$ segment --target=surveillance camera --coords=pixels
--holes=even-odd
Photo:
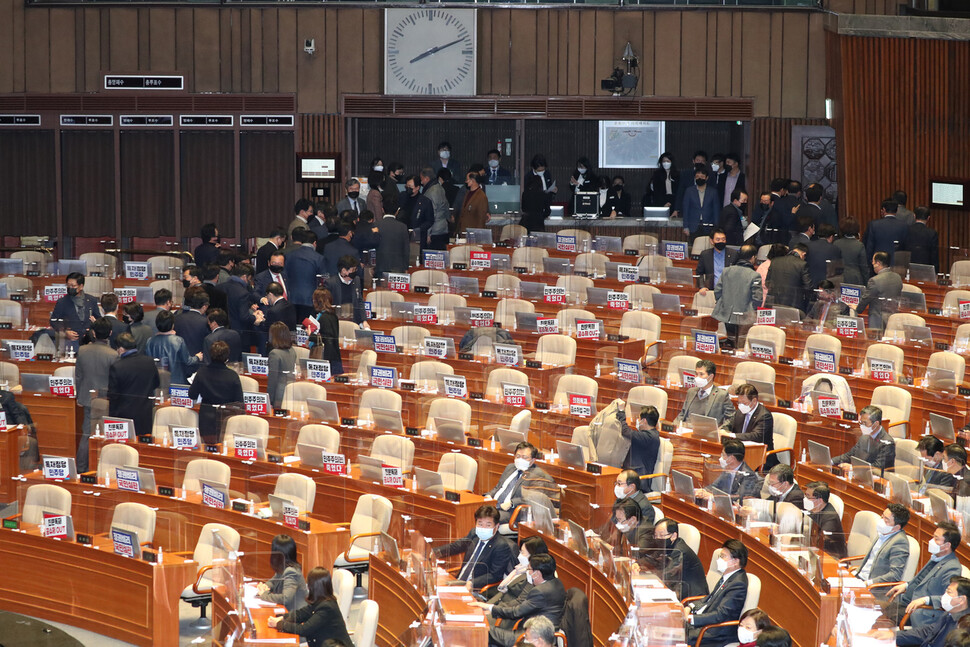
[[[315,44],[314,39],[305,39],[304,46],[304,51],[309,55],[313,55],[315,51]]]

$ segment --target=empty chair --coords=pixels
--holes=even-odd
[[[796,420],[790,415],[778,412],[772,412],[773,424],[773,443],[774,449],[768,454],[777,454],[779,462],[789,465],[793,465],[793,456],[797,426]]]
[[[273,495],[286,499],[296,506],[300,514],[312,512],[314,504],[316,491],[316,484],[310,476],[294,473],[283,473],[278,476]]]
[[[455,318],[455,308],[468,306],[465,298],[456,294],[438,293],[432,295],[429,299],[428,304],[437,307],[439,322],[443,319],[452,320]]]
[[[61,515],[70,515],[72,510],[72,495],[68,490],[60,486],[42,483],[28,487],[23,504],[23,508],[20,514],[22,522],[38,526],[43,520],[44,512]]]
[[[114,291],[113,284],[111,279],[103,277],[96,277],[88,276],[85,282],[84,289],[85,293],[100,298],[103,294]]]
[[[626,414],[628,419],[636,419],[639,415],[641,408],[650,405],[654,406],[658,411],[661,420],[667,419],[666,415],[668,400],[667,392],[655,386],[645,385],[632,387],[627,396]]]
[[[959,350],[967,349],[970,345],[970,323],[966,324],[961,324],[954,333],[954,349]]]
[[[424,428],[431,430],[436,430],[435,418],[440,418],[460,421],[464,430],[467,432],[471,424],[472,410],[470,405],[465,401],[453,398],[442,397],[433,399],[429,407]]]
[[[590,232],[584,230],[569,228],[571,229],[564,229],[557,232],[557,236],[575,236],[577,250],[590,249],[592,237]]]
[[[528,230],[523,226],[515,224],[508,225],[504,225],[501,230],[499,240],[518,242],[523,237],[528,235]]]
[[[520,247],[513,250],[511,261],[513,267],[523,267],[530,273],[542,272],[544,268],[543,260],[549,256],[548,250],[544,248],[532,247]]]
[[[588,310],[577,308],[563,308],[557,312],[556,317],[558,327],[560,331],[572,331],[576,329],[576,319],[593,320],[597,317]]]
[[[910,418],[912,405],[912,394],[907,390],[900,387],[885,385],[874,388],[870,404],[879,407],[882,412],[882,426],[890,435],[896,438],[908,438],[908,423]]]
[[[269,442],[269,424],[266,419],[245,414],[229,416],[226,420],[225,431],[223,443],[229,448],[229,452],[232,453],[234,440],[237,435],[262,439],[264,449]]]
[[[379,459],[387,465],[398,467],[404,472],[410,472],[412,468],[415,449],[413,441],[407,437],[389,434],[376,437],[371,447],[370,456]]]
[[[412,290],[418,286],[427,287],[430,293],[442,292],[447,291],[449,284],[448,274],[441,270],[431,270],[423,269],[415,271],[411,275],[411,286]]]
[[[884,335],[893,338],[898,337],[903,339],[905,331],[905,325],[926,327],[925,319],[915,314],[898,312],[889,316]]]
[[[906,297],[901,294],[899,301],[902,305],[902,309],[907,310],[907,309],[925,312],[925,296],[921,304],[917,299],[915,303],[910,297]],[[901,291],[904,294],[923,294],[922,289],[918,286],[904,282]],[[900,252],[896,252],[897,256],[901,253]]]
[[[294,454],[297,458],[300,458],[300,453],[299,444],[315,445],[323,448],[329,453],[339,453],[340,445],[340,433],[335,429],[327,425],[319,424],[307,424],[300,428],[297,438]]]
[[[666,278],[666,269],[673,266],[671,259],[664,256],[656,254],[641,256],[637,263],[640,276],[648,276],[651,282],[663,282]]]
[[[139,463],[139,455],[137,449],[133,446],[122,443],[112,443],[104,445],[100,450],[98,458],[97,475],[99,482],[104,482],[105,477],[110,477],[113,481],[116,477],[116,468],[121,467],[138,467]]]
[[[372,408],[376,407],[384,409],[389,409],[397,411],[402,411],[402,397],[396,392],[378,388],[371,388],[364,391],[359,400],[357,417],[359,421],[373,422],[373,417]]]
[[[100,273],[102,277],[109,278],[113,278],[117,275],[118,259],[114,256],[109,254],[96,252],[90,252],[79,255],[79,260],[84,261],[86,266],[87,273],[89,276],[95,273]],[[88,291],[86,283],[84,291]]]
[[[463,264],[466,268],[469,267],[471,252],[475,251],[476,252],[483,251],[483,247],[479,245],[455,245],[449,251],[449,266],[454,268],[455,264]]]
[[[697,311],[699,316],[711,316],[716,302],[713,290],[702,291],[695,292],[692,298],[691,308]]]
[[[641,483],[646,481],[649,488],[653,493],[658,493],[663,490],[670,472],[673,458],[673,444],[669,439],[661,438],[656,461],[650,474],[641,475]]]
[[[377,364],[377,358],[376,351],[369,349],[361,352],[358,360],[358,364],[356,374],[358,380],[366,382],[370,380],[370,371],[371,367]]]
[[[594,444],[590,437],[589,430],[589,425],[582,425],[574,427],[569,443],[576,445],[582,448],[584,460],[589,461],[591,454],[595,456],[595,449]]]
[[[518,290],[521,282],[519,278],[513,274],[503,273],[496,273],[488,276],[485,283],[484,290],[489,291],[494,291],[498,294],[511,294]]]
[[[587,289],[594,286],[594,280],[586,277],[570,275],[560,276],[557,280],[556,287],[565,287],[568,298],[571,302],[578,303],[582,303],[586,301]]]
[[[633,339],[642,339],[645,343],[645,350],[644,363],[649,364],[659,359],[661,347],[659,343],[661,333],[662,321],[660,317],[654,313],[635,310],[629,310],[622,315],[619,328],[619,334],[627,336]]]
[[[931,355],[927,365],[927,369],[942,369],[954,372],[954,379],[952,383],[942,384],[937,384],[935,388],[945,388],[948,390],[955,390],[957,385],[962,384],[964,380],[966,360],[962,356],[950,351],[938,351]]]
[[[0,299],[0,322],[5,323],[9,323],[12,329],[22,328],[23,324],[23,308],[21,303],[7,299]]]
[[[198,413],[191,408],[176,406],[163,406],[155,409],[154,414],[152,432],[153,440],[158,444],[171,444],[170,426],[182,427],[193,427],[198,428]]]
[[[839,366],[841,356],[842,344],[838,337],[823,333],[816,333],[811,335],[806,339],[805,346],[805,350],[803,354],[803,359],[807,362],[809,366],[815,368],[814,357],[809,355],[809,349],[830,352],[834,354],[835,358],[835,367]]]
[[[840,520],[842,520],[844,513],[844,509],[845,505],[843,499],[839,495],[830,492],[829,502],[833,507],[838,515]]]
[[[334,596],[346,625],[348,621],[353,600],[354,584],[354,578],[352,574],[346,570],[340,569],[334,569],[331,573]]]
[[[216,460],[199,458],[191,460],[186,466],[182,481],[182,489],[188,492],[197,493],[201,491],[200,479],[220,484],[228,488],[231,477],[231,470],[229,466]]]
[[[514,330],[516,327],[516,312],[531,313],[535,313],[535,307],[533,303],[526,300],[514,298],[503,298],[498,303],[495,313],[495,321],[508,330]]]
[[[24,273],[28,272],[37,271],[41,274],[45,274],[47,270],[48,257],[45,253],[38,251],[18,251],[10,254],[10,258],[23,260]],[[88,270],[90,274],[90,267]]]
[[[459,491],[474,491],[477,477],[478,462],[470,456],[460,453],[449,453],[442,456],[439,462],[437,473],[441,475],[444,488]]]
[[[532,415],[531,411],[527,409],[523,409],[523,410],[514,415],[509,425],[509,430],[515,432],[523,433],[524,437],[528,439],[528,434],[531,424]]]
[[[307,412],[308,410],[306,400],[308,399],[327,400],[327,394],[326,388],[319,384],[303,381],[295,381],[286,385],[282,400],[282,408],[289,411],[293,414]]]
[[[213,566],[217,566],[219,562],[227,560],[230,554],[238,551],[240,542],[239,532],[227,525],[216,523],[207,523],[202,528],[191,559],[200,566],[195,582],[184,589],[180,596],[183,601],[201,609],[200,624],[207,625],[205,618],[205,608],[210,603],[213,586],[227,578],[210,574]]]
[[[15,363],[3,361],[0,361],[0,387],[15,393],[22,393],[22,388],[20,378],[20,369]]]
[[[762,341],[770,342],[774,345],[775,355],[777,357],[785,354],[787,336],[784,329],[769,325],[753,325],[748,331],[744,349],[746,353],[751,353],[749,340]]]
[[[699,551],[700,545],[700,534],[696,526],[685,523],[678,523],[678,531],[679,537],[684,539],[685,542],[695,554]]]
[[[744,361],[737,364],[731,384],[732,387],[745,383],[752,379],[771,384],[775,384],[775,369],[771,366],[758,361]]]
[[[956,316],[959,312],[959,305],[960,301],[970,301],[970,290],[951,289],[945,293],[942,308],[943,316]]]
[[[154,256],[147,259],[149,266],[149,276],[153,277],[159,274],[169,274],[171,278],[182,274],[184,264],[181,258],[174,256],[162,255],[160,256]]]
[[[574,273],[586,273],[591,276],[605,276],[606,272],[606,263],[609,262],[609,257],[604,254],[596,252],[585,252],[577,255],[574,265]]]
[[[917,447],[919,441],[912,439],[899,438],[895,440],[896,448],[895,461],[893,470],[896,475],[904,478],[911,479],[915,482],[919,482],[922,462]]]
[[[371,304],[371,310],[374,316],[380,318],[388,318],[391,314],[392,308],[391,304],[396,302],[400,303],[405,301],[404,296],[399,292],[387,290],[376,290],[367,293],[366,301]]]
[[[631,309],[652,309],[652,295],[660,293],[660,289],[655,286],[642,284],[629,284],[622,289],[629,297]]]
[[[334,564],[335,568],[344,568],[356,573],[360,585],[360,575],[368,569],[368,562],[374,542],[366,540],[386,531],[389,527],[393,511],[393,507],[390,501],[382,496],[370,494],[360,495],[349,525],[349,531],[351,535],[350,545],[347,551],[338,556]]]
[[[654,236],[646,234],[637,234],[624,237],[622,243],[622,247],[624,251],[629,250],[634,250],[641,253],[655,252],[659,244],[658,239]]]
[[[54,370],[53,376],[58,377],[75,377],[75,366],[63,366],[58,368]]]
[[[355,647],[375,647],[376,641],[376,637],[379,621],[379,606],[376,601],[364,599],[361,603],[358,618],[353,632],[353,636]]]
[[[701,359],[691,355],[680,355],[671,358],[668,363],[665,380],[669,383],[681,383],[681,370],[695,371],[696,365]]]
[[[561,334],[550,334],[540,337],[535,355],[535,360],[549,366],[572,366],[575,362],[577,343],[575,339]]]
[[[898,382],[905,363],[904,351],[900,348],[889,344],[878,343],[869,345],[866,351],[864,362],[864,372],[867,377],[871,377],[870,364],[869,359],[875,359],[892,362],[892,382]]]
[[[418,390],[431,391],[437,388],[439,374],[454,375],[454,368],[450,365],[444,362],[436,360],[423,360],[412,365],[410,370],[409,379],[415,382]]]
[[[954,261],[950,269],[950,274],[951,284],[956,287],[970,286],[970,260]]]
[[[156,524],[156,510],[144,504],[133,502],[123,502],[116,505],[114,510],[109,528],[131,532],[136,535],[139,545],[150,545],[153,541]]]
[[[243,393],[254,393],[259,391],[259,384],[257,380],[253,377],[244,375],[240,375],[239,377]]]
[[[34,292],[33,282],[30,278],[19,276],[6,276],[0,278],[0,283],[7,286],[8,297],[15,294],[20,294],[27,298],[33,296]]]
[[[558,405],[568,406],[568,394],[572,394],[587,395],[591,397],[593,410],[595,411],[598,394],[598,385],[595,379],[582,375],[563,375],[558,380],[553,400],[553,404]]]
[[[412,349],[416,348],[423,343],[425,338],[430,335],[429,331],[421,326],[407,325],[402,325],[392,329],[391,334],[395,339],[396,344],[403,346],[406,349]],[[438,297],[443,295],[434,295]]]
[[[485,398],[494,401],[502,399],[502,384],[506,383],[519,384],[529,386],[529,380],[527,375],[521,371],[515,369],[502,367],[504,368],[494,368],[489,372],[485,391]]]

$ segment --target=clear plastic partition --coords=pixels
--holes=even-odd
[[[718,330],[714,326],[717,322],[703,316],[685,316],[680,320],[679,333],[680,345],[675,342],[671,345],[678,346],[688,353],[700,356],[716,354],[720,352],[720,338]]]
[[[916,362],[907,359],[908,342],[901,341],[897,343],[880,342],[870,343],[863,354],[855,358],[854,375],[866,377],[878,382],[883,382],[887,384],[914,384],[918,374],[922,372],[922,368],[917,369]]]

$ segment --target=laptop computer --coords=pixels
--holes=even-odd
[[[680,296],[675,294],[654,293],[652,296],[652,310],[666,313],[679,313],[681,306]]]
[[[128,432],[128,441],[135,441],[135,425],[132,419],[107,416],[101,418],[100,422],[103,434],[107,435],[107,429],[106,425],[109,423],[126,423]]]
[[[340,422],[338,407],[336,402],[311,398],[306,399],[308,413],[308,417],[312,420],[316,420],[336,424]]]
[[[379,483],[383,483],[383,462],[379,459],[363,455],[359,455],[357,461],[360,469],[361,479],[375,481]]]
[[[732,524],[735,522],[735,516],[731,498],[729,494],[718,489],[711,487],[712,501],[712,510],[718,516]]]
[[[300,509],[299,505],[288,497],[279,496],[274,494],[269,494],[268,497],[272,518],[277,519],[283,519],[283,507],[284,503],[294,505],[298,510],[298,514],[304,515],[305,511]]]
[[[605,306],[608,302],[608,295],[611,290],[608,288],[588,287],[586,291],[587,295],[587,305],[596,305]]]
[[[718,426],[717,419],[699,414],[690,414],[687,419],[687,426],[691,428],[693,437],[710,440],[715,442],[719,441]]]
[[[424,494],[444,498],[444,489],[443,480],[441,476],[438,472],[415,467],[413,469],[413,477],[415,480],[415,486],[417,491]]]
[[[137,559],[141,559],[141,550],[139,538],[137,533],[132,531],[122,529],[115,526],[111,526],[109,534],[112,540],[113,549],[116,554],[127,556]],[[130,555],[127,551],[126,548],[131,550]]]
[[[907,480],[891,472],[886,472],[884,476],[888,481],[890,489],[890,501],[901,504],[909,508],[913,508],[912,494]]]
[[[151,494],[155,494],[157,490],[154,472],[154,470],[150,468],[125,466],[116,468],[116,478],[117,476],[117,470],[124,470],[136,472],[138,474],[140,491]]]
[[[323,467],[323,453],[330,453],[327,447],[307,442],[298,442],[297,449],[302,465],[312,467]]]
[[[20,383],[23,391],[30,392],[48,392],[50,385],[49,379],[51,376],[46,374],[24,373],[20,373]]]
[[[807,440],[809,459],[812,464],[824,466],[832,466],[832,461],[830,449],[829,447],[820,443],[811,440]]]
[[[691,475],[675,470],[670,470],[670,476],[671,484],[674,492],[689,500],[693,501],[695,490],[693,478]]]
[[[567,524],[570,533],[570,537],[568,547],[573,549],[584,558],[589,556],[589,547],[585,531],[581,526],[574,521],[568,519]]]
[[[136,293],[135,298],[137,303],[142,304],[154,304],[154,292],[150,286],[136,286]]]
[[[850,463],[852,467],[852,481],[871,489],[874,489],[873,473],[872,475],[873,465],[854,456],[850,458]]]
[[[75,457],[67,457],[47,454],[43,454],[42,457],[41,465],[48,461],[66,461],[67,467],[67,480],[73,481],[78,477]]]
[[[572,274],[572,269],[568,258],[546,257],[543,260],[543,271],[547,274],[554,274],[562,276]]]
[[[938,522],[949,521],[949,495],[941,491],[933,489],[929,489],[926,493],[930,500],[933,521]]]
[[[357,349],[364,350],[368,349],[373,350],[374,348],[374,339],[373,341],[374,334],[384,334],[377,331],[360,329],[359,328],[354,330],[355,343]]]
[[[537,319],[543,316],[543,315],[537,313],[521,312],[515,312],[516,326],[516,331],[533,332],[537,331]]]
[[[952,419],[946,417],[935,413],[929,413],[929,418],[930,428],[932,435],[943,441],[951,443],[955,441],[955,436],[954,427]]]
[[[560,462],[578,468],[585,469],[586,461],[582,446],[560,440],[556,440],[556,449]]]
[[[434,418],[435,431],[439,439],[463,445],[466,444],[465,427],[463,421],[449,418],[439,417]]]
[[[527,440],[525,432],[521,432],[503,428],[499,428],[496,435],[502,448],[507,451],[514,451],[515,446]]]
[[[256,460],[262,461],[266,460],[266,447],[267,439],[263,437],[242,433],[236,433],[233,438],[243,438],[255,440],[256,444]],[[234,452],[234,445],[227,448],[231,456]]]
[[[747,342],[753,356],[757,357],[759,359],[764,359],[760,355],[764,354],[769,356],[768,361],[777,361],[777,350],[773,341],[763,339],[748,337]],[[755,355],[756,349],[759,354]]]
[[[605,273],[607,278],[614,279],[619,279],[618,268],[622,265],[636,265],[636,257],[630,257],[630,262],[622,262],[608,261],[605,265]],[[638,274],[639,276],[639,269]]]
[[[480,293],[479,288],[479,282],[476,277],[450,276],[450,284],[453,292],[464,295],[473,295],[477,296]]]
[[[898,298],[899,307],[900,311],[909,311],[926,312],[926,306],[925,295],[921,292],[914,292],[902,291]]]
[[[395,301],[390,304],[390,313],[392,318],[397,319],[412,320],[414,315],[414,308],[416,303],[404,301]]]
[[[512,269],[511,258],[510,254],[493,254],[491,258],[492,264],[492,269],[496,271],[508,271]]]
[[[931,345],[933,341],[932,330],[926,326],[910,325],[908,324],[903,326],[905,339],[906,342],[918,343],[926,345]]]
[[[229,494],[228,485],[206,479],[198,478],[199,486],[199,493],[203,492],[203,487],[206,486],[222,494],[222,495],[227,507],[229,506],[230,497]]]
[[[446,358],[456,358],[456,352],[454,339],[450,337],[438,337],[430,336],[425,338],[425,346],[427,349],[429,340],[434,341],[444,342],[445,352]]]
[[[909,268],[909,281],[936,283],[937,279],[937,273],[935,267],[932,265],[910,263]]]
[[[544,283],[529,281],[521,281],[519,285],[520,298],[527,300],[541,300],[544,296],[544,288],[546,287]]]
[[[404,431],[404,426],[400,410],[395,410],[376,407],[371,408],[375,429],[382,431],[390,431],[399,433]]]

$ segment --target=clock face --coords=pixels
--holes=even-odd
[[[474,95],[476,91],[476,12],[472,9],[421,8],[417,9],[387,9],[385,15],[385,94],[428,95]]]

